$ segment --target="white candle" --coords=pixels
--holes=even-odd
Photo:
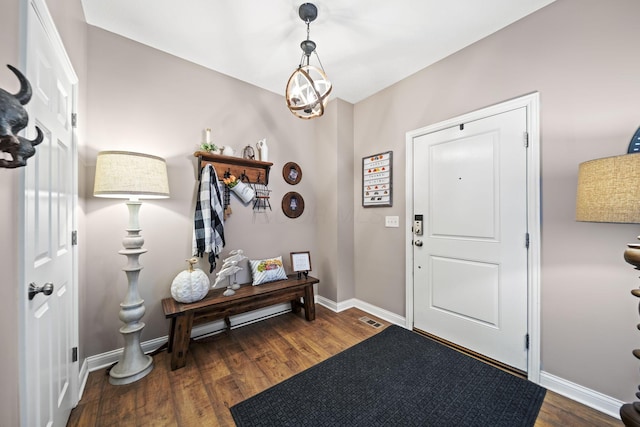
[[[206,142],[209,143],[211,142],[211,129],[207,128],[206,131]]]

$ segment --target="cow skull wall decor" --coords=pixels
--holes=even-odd
[[[0,167],[9,168],[14,168],[26,166],[27,159],[33,156],[36,152],[35,147],[43,141],[43,132],[36,126],[37,135],[35,139],[31,141],[23,137],[16,135],[28,125],[28,115],[24,107],[30,100],[32,95],[31,85],[23,74],[11,65],[6,65],[16,76],[20,83],[20,90],[14,95],[0,88]]]

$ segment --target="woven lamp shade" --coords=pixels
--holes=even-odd
[[[169,189],[166,164],[165,160],[159,157],[140,153],[121,151],[103,151],[98,154],[97,158],[94,189],[94,197],[152,199],[169,198]]]
[[[636,153],[587,161],[579,165],[577,198],[576,205],[576,220],[590,222],[629,223],[640,223],[640,153]]]

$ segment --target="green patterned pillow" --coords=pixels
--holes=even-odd
[[[259,285],[265,283],[274,281],[287,279],[287,278],[282,261],[282,257],[280,256],[274,258],[258,260],[249,260],[253,279],[253,286]]]

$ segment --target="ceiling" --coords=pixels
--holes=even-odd
[[[310,39],[316,42],[318,55],[333,86],[332,97],[338,97],[351,103],[356,103],[381,90],[549,4],[555,0],[409,0],[387,1],[343,0],[317,0],[318,18],[310,24]],[[81,0],[88,23],[208,68],[282,95],[288,78],[298,65],[302,54],[299,43],[306,38],[306,24],[297,16],[301,0]]]

